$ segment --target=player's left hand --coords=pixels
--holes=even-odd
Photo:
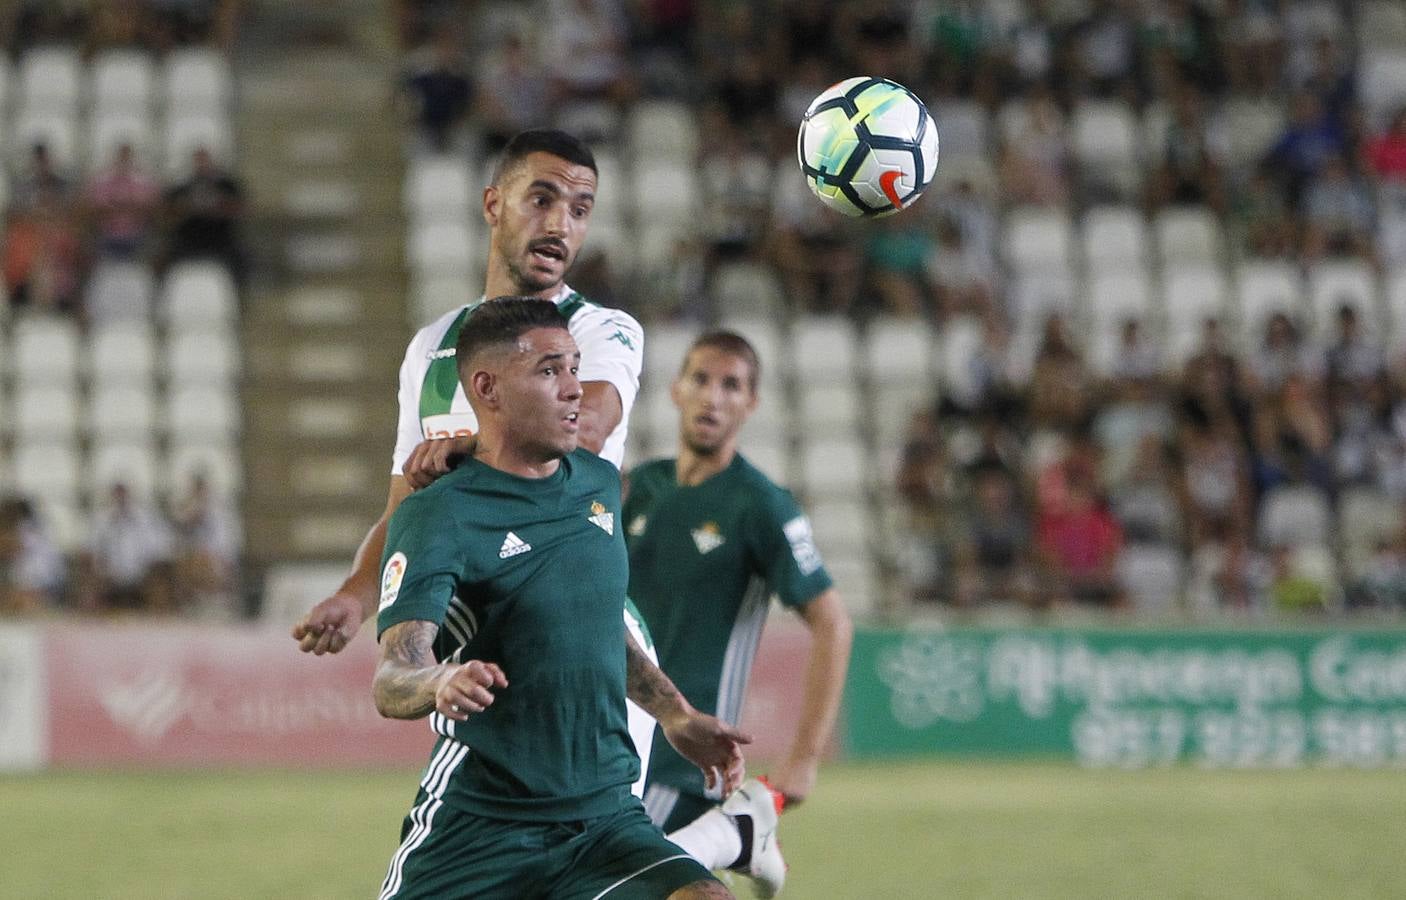
[[[802,803],[814,788],[818,774],[819,760],[814,758],[792,759],[787,760],[766,776],[766,781],[773,790],[783,795],[787,806]]]
[[[664,735],[679,753],[703,770],[707,789],[716,790],[721,782],[721,795],[728,795],[745,781],[745,764],[740,745],[752,743],[752,736],[712,716],[694,710],[687,716],[667,725],[661,724]]]
[[[439,438],[424,441],[415,447],[402,467],[402,473],[412,488],[417,490],[427,486],[456,467],[466,458],[472,455],[477,443],[476,435],[465,437]]]

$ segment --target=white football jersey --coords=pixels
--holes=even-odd
[[[474,303],[450,312],[418,331],[409,344],[399,374],[399,419],[391,473],[398,475],[413,449],[425,439],[472,435],[479,426],[458,378],[454,349],[463,320]],[[577,377],[582,383],[600,381],[612,383],[620,397],[623,413],[619,424],[608,437],[600,455],[620,468],[623,462],[629,419],[638,391],[643,358],[643,329],[628,313],[597,306],[564,284],[553,300],[558,306],[582,355]]]

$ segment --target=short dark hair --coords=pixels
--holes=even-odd
[[[534,129],[521,132],[510,139],[501,152],[493,172],[491,184],[498,185],[504,176],[529,154],[536,152],[545,152],[571,163],[588,168],[598,176],[598,171],[594,155],[587,145],[578,138],[564,131],[552,129]]]
[[[696,350],[707,348],[715,349],[726,354],[740,358],[748,364],[750,371],[749,386],[754,394],[757,389],[761,372],[761,363],[755,348],[740,334],[727,330],[713,330],[704,333],[695,339],[689,347],[681,367],[681,372],[687,368],[689,359]]]
[[[531,297],[502,296],[484,302],[468,314],[462,326],[456,342],[456,364],[461,380],[465,377],[467,368],[476,355],[488,348],[514,343],[524,334],[536,328],[567,328],[566,320],[552,301]]]

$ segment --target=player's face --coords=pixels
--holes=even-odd
[[[757,397],[750,383],[752,372],[746,359],[706,345],[690,352],[683,370],[672,386],[672,397],[681,414],[681,439],[692,452],[705,455],[716,453],[733,443],[741,427],[756,407]]]
[[[514,445],[522,448],[531,456],[542,459],[558,458],[575,450],[578,443],[578,420],[582,390],[577,374],[580,356],[576,343],[568,331],[562,328],[537,328],[526,333],[519,339],[516,351],[510,355],[499,378],[501,408],[506,433]]]
[[[492,249],[520,295],[538,294],[558,287],[573,263],[585,239],[597,185],[596,175],[588,167],[577,165],[547,152],[532,152],[502,177],[499,186],[490,186],[485,193],[485,217],[492,230]]]

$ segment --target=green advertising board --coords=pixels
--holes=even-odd
[[[1184,763],[1214,767],[1293,767],[1307,765],[1406,767],[1406,631],[1317,630],[1313,631],[1153,631],[934,628],[899,631],[870,630],[857,632],[846,697],[846,751],[854,758],[931,754],[940,755],[1069,757],[1089,766],[1140,767]]]

